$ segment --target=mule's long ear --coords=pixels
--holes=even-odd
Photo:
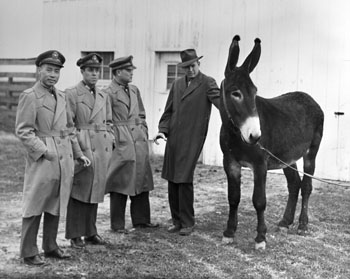
[[[261,53],[261,44],[260,46],[261,40],[258,38],[256,38],[254,42],[255,42],[253,49],[244,62],[241,67],[246,68],[250,74],[253,71],[257,64],[259,60]]]
[[[240,52],[238,43],[240,39],[239,35],[235,35],[230,46],[229,50],[229,54],[227,64],[225,70],[225,77],[235,68],[238,61],[239,52],[239,50]]]

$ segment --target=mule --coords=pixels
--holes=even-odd
[[[261,52],[261,41],[257,38],[251,52],[240,67],[236,66],[239,54],[239,43],[240,38],[237,34],[233,39],[229,51],[229,55],[225,71],[225,77],[221,85],[220,112],[222,123],[220,134],[220,144],[223,155],[223,165],[227,176],[228,186],[229,215],[223,241],[228,242],[232,241],[237,228],[238,221],[237,213],[241,195],[241,167],[247,167],[252,170],[254,177],[254,187],[252,199],[257,215],[257,235],[255,239],[255,249],[265,249],[267,229],[264,216],[266,205],[266,184],[267,170],[282,169],[286,177],[289,196],[283,217],[279,222],[278,226],[287,229],[293,223],[299,194],[301,189],[302,203],[298,227],[298,233],[307,232],[308,220],[308,204],[310,195],[312,191],[312,180],[308,175],[299,176],[296,163],[298,159],[303,158],[303,172],[313,176],[315,169],[315,160],[322,139],[324,116],[323,111],[310,95],[302,92],[291,92],[269,99],[257,96],[257,88],[252,81],[249,75],[255,68],[259,60]],[[295,169],[287,168],[284,162]]]

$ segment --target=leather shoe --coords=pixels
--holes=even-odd
[[[45,257],[55,258],[60,259],[66,259],[71,257],[71,255],[67,253],[66,253],[62,250],[59,248],[58,248],[54,250],[49,252],[45,252]]]
[[[100,237],[100,236],[96,234],[96,235],[89,237],[85,237],[85,239],[84,239],[86,244],[95,245],[103,245],[108,243]]]
[[[191,234],[193,232],[194,228],[193,226],[189,227],[185,227],[180,229],[179,234],[183,236],[187,236]]]
[[[146,223],[142,224],[137,224],[132,227],[136,228],[155,228],[159,227],[159,224],[155,223]]]
[[[72,248],[79,249],[83,249],[85,246],[84,242],[82,241],[81,237],[76,237],[78,238],[74,238],[70,240],[71,246]]]
[[[173,225],[171,226],[166,230],[170,233],[174,233],[180,231],[181,227],[180,225]]]
[[[25,257],[23,260],[25,264],[30,265],[39,266],[44,264],[45,262],[41,259],[40,255],[34,255],[36,256],[29,257]]]

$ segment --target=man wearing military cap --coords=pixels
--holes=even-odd
[[[16,119],[16,134],[22,142],[27,151],[23,193],[22,233],[21,238],[20,254],[26,264],[33,265],[41,265],[45,263],[39,255],[37,244],[37,237],[41,216],[44,215],[43,230],[43,248],[46,257],[52,257],[61,259],[70,257],[58,247],[56,240],[60,214],[64,215],[70,194],[74,168],[73,158],[78,158],[83,164],[88,165],[89,161],[81,152],[75,139],[74,134],[68,127],[70,126],[68,120],[65,94],[54,87],[60,76],[60,71],[65,61],[64,55],[55,50],[50,50],[39,55],[35,62],[38,67],[39,81],[31,88],[24,91],[19,98]]]
[[[218,108],[220,92],[218,87],[214,79],[201,73],[199,69],[201,56],[197,56],[195,49],[186,49],[179,54],[182,62],[177,65],[185,70],[186,75],[174,81],[171,87],[163,114],[158,125],[159,132],[154,138],[155,144],[159,138],[167,140],[162,171],[162,178],[168,180],[168,191],[169,203],[173,225],[168,228],[169,233],[177,232],[181,235],[188,235],[192,233],[195,224],[194,207],[193,174],[207,134],[209,120],[211,111],[212,103]]]
[[[66,238],[71,240],[71,244],[73,248],[82,248],[87,244],[100,245],[106,243],[97,233],[96,223],[98,204],[103,202],[105,191],[105,186],[107,171],[113,147],[114,137],[112,129],[112,114],[111,107],[108,95],[100,90],[96,85],[99,78],[102,60],[101,56],[95,53],[91,53],[81,58],[77,61],[77,65],[80,69],[83,79],[76,85],[66,90],[71,119],[74,124],[77,131],[77,137],[80,149],[83,154],[89,158],[92,163],[87,168],[78,163],[75,166],[75,171],[71,195],[68,206],[66,225]],[[84,236],[85,243],[82,238]]]
[[[111,226],[112,230],[122,233],[129,233],[125,228],[125,212],[128,195],[131,201],[130,208],[132,223],[135,228],[153,228],[159,225],[151,223],[151,218],[149,198],[149,192],[154,188],[152,172],[149,160],[148,139],[148,132],[145,111],[139,90],[136,86],[130,84],[133,76],[133,70],[137,68],[133,64],[133,56],[128,56],[116,59],[109,64],[113,74],[113,79],[109,86],[105,91],[109,94],[111,101],[113,113],[113,121],[116,140],[116,147],[113,152],[107,178],[106,193],[110,193],[110,210]]]

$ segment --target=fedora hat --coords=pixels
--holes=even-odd
[[[190,65],[194,62],[202,58],[203,56],[198,57],[196,53],[195,49],[187,49],[185,50],[180,52],[180,55],[182,62],[177,65],[180,67],[186,67]]]

